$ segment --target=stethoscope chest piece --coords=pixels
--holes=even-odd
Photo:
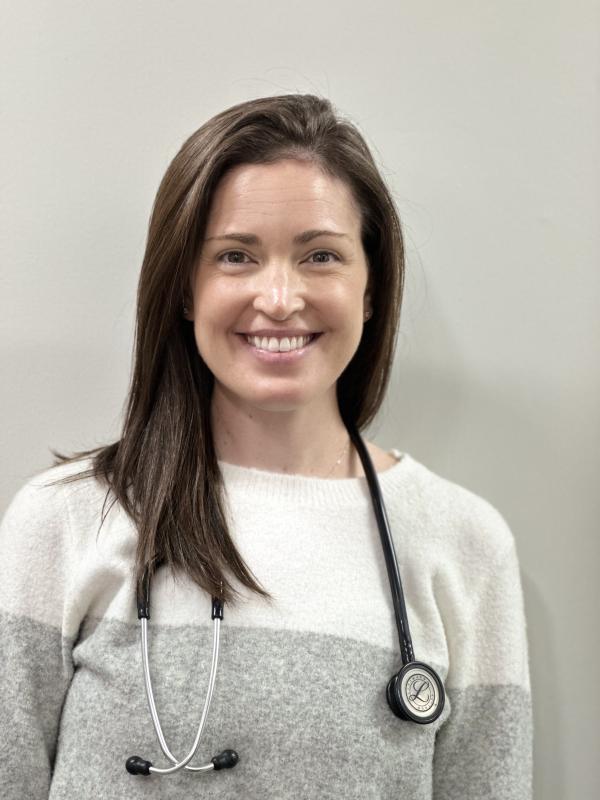
[[[436,672],[429,665],[416,661],[411,661],[403,666],[401,670],[389,681],[386,692],[388,703],[394,714],[402,719],[409,720],[423,724],[431,723],[441,715],[445,702],[445,694],[443,684]]]

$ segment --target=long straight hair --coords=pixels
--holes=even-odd
[[[367,259],[373,316],[365,326],[356,352],[337,381],[336,391],[340,415],[361,430],[373,420],[384,398],[392,369],[404,282],[404,249],[400,221],[391,195],[364,140],[354,123],[338,114],[328,99],[305,93],[259,98],[234,105],[207,121],[185,141],[164,174],[153,205],[137,292],[134,361],[121,434],[116,442],[67,456],[51,448],[55,466],[91,457],[91,467],[48,483],[53,484],[93,477],[107,487],[100,529],[110,509],[104,513],[110,490],[125,510],[138,530],[134,572],[135,585],[140,588],[146,566],[152,575],[159,563],[166,563],[176,576],[179,570],[205,591],[235,605],[240,595],[228,575],[268,601],[273,600],[238,553],[227,526],[222,477],[214,446],[210,416],[214,377],[197,350],[192,324],[182,316],[182,307],[202,242],[214,189],[228,170],[241,164],[267,164],[289,158],[312,161],[326,174],[346,182],[361,212],[361,240]]]

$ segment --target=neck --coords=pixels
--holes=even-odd
[[[340,414],[335,395],[329,395],[312,404],[284,410],[276,410],[240,403],[238,399],[224,393],[215,385],[211,406],[212,429],[217,458],[228,463],[274,472],[317,477],[346,478],[362,475],[358,457]]]

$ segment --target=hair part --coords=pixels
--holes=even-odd
[[[202,244],[214,190],[227,171],[241,164],[268,164],[289,158],[313,162],[326,173],[346,183],[361,215],[361,240],[367,260],[373,313],[354,355],[337,382],[336,393],[341,416],[361,430],[373,420],[383,401],[392,370],[404,283],[404,247],[399,217],[390,193],[357,126],[336,113],[330,100],[307,93],[258,98],[235,105],[208,120],[184,142],[165,172],[154,200],[137,292],[133,366],[120,438],[116,442],[67,456],[51,449],[55,466],[90,457],[91,467],[49,483],[62,483],[93,477],[107,487],[100,527],[117,499],[138,529],[133,578],[139,589],[147,566],[151,575],[162,562],[176,575],[180,572],[209,593],[235,605],[240,596],[230,577],[268,601],[273,597],[261,586],[237,550],[229,532],[223,478],[218,464],[211,427],[211,401],[215,378],[197,351],[192,325],[181,314]],[[103,513],[111,489],[114,496],[109,510]]]

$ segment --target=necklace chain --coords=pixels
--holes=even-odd
[[[331,469],[324,478],[328,478],[334,470],[336,466],[340,463],[342,459],[344,454],[348,448],[350,444],[350,439],[348,439],[339,457]]]
[[[344,446],[338,458],[331,469],[330,468],[329,472],[323,477],[328,478],[335,469],[340,463],[344,455],[350,444],[350,437]],[[229,435],[229,432],[224,425],[224,427]]]

